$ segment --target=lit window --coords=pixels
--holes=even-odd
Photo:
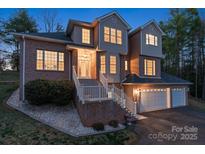
[[[146,34],[146,43],[147,45],[151,45],[158,46],[158,41],[157,36],[152,35],[150,34]]]
[[[110,56],[110,72],[111,74],[115,74],[116,72],[116,56]]]
[[[64,53],[60,52],[51,51],[41,50],[37,50],[37,54],[36,69],[38,70],[42,70],[59,71],[64,71]]]
[[[128,68],[128,62],[129,61],[125,60],[125,69],[127,72]]]
[[[36,69],[39,70],[43,70],[43,50],[37,50],[37,56]]]
[[[101,63],[100,67],[101,73],[106,73],[106,59],[105,55],[102,55],[100,58],[100,65]]]
[[[45,51],[45,70],[57,70],[57,52],[47,51]]]
[[[60,53],[59,51],[58,60],[59,60],[58,65],[58,70],[60,71],[64,71],[64,53]]]
[[[110,40],[110,28],[108,27],[104,27],[104,40],[105,42],[109,42]]]
[[[122,44],[122,34],[121,30],[117,30],[117,44]]]
[[[82,43],[90,44],[90,30],[88,29],[82,28]]]
[[[111,29],[111,43],[116,43],[116,29],[112,28]]]
[[[156,65],[155,60],[152,60],[144,59],[144,75],[153,76],[157,75],[156,74]]]

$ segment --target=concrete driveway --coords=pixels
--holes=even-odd
[[[149,118],[144,120],[138,121],[136,125],[134,127],[135,132],[139,134],[141,138],[139,144],[205,144],[205,112],[201,112],[196,110],[194,110],[190,107],[181,107],[179,108],[171,109],[160,111],[158,111],[141,114]]]

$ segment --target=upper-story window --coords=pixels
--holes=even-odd
[[[145,59],[144,60],[144,75],[151,76],[155,76],[156,74],[156,61],[155,60]]]
[[[90,29],[88,29],[82,28],[82,43],[89,44],[90,44]]]
[[[43,50],[37,50],[37,54],[36,58],[37,56],[36,63],[36,68],[37,70],[41,70],[58,71],[64,71],[64,53],[62,52],[51,51]]]
[[[110,73],[112,74],[116,74],[116,56],[110,56]]]
[[[146,34],[146,43],[147,45],[151,45],[158,46],[158,40],[157,36],[150,34]]]
[[[109,42],[115,44],[122,44],[122,31],[114,28],[104,27],[104,40],[105,42]]]
[[[105,55],[101,55],[100,60],[100,67],[101,73],[106,73],[106,59]]]

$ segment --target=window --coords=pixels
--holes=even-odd
[[[111,74],[115,74],[116,72],[116,56],[110,56],[110,72]]]
[[[82,43],[90,44],[90,30],[88,29],[82,28]]]
[[[146,34],[146,43],[147,45],[151,45],[158,46],[158,41],[157,36],[155,36],[151,34]]]
[[[121,45],[122,43],[122,31],[114,28],[104,27],[104,41],[107,42],[108,42]]]
[[[116,43],[116,29],[112,28],[111,29],[111,43]]]
[[[105,55],[102,55],[100,58],[100,67],[101,73],[106,73],[106,59]]]
[[[117,44],[122,44],[122,34],[121,30],[117,30]]]
[[[155,60],[152,60],[144,59],[144,75],[151,76],[155,76],[156,74],[156,65]]]
[[[64,71],[64,53],[60,52],[51,51],[43,50],[37,50],[37,54],[36,67],[37,70],[41,70],[58,71]]]
[[[58,58],[59,60],[58,65],[58,69],[59,71],[63,71],[64,69],[64,53],[60,53],[59,51],[59,57]]]
[[[47,51],[45,51],[45,55],[44,68],[46,70],[57,70],[57,52]]]
[[[43,70],[43,51],[41,50],[37,50],[37,55],[36,68],[38,70]]]
[[[110,28],[108,27],[104,27],[104,40],[105,42],[109,42],[110,40]]]
[[[128,62],[129,61],[125,60],[125,71],[129,70],[128,69]]]

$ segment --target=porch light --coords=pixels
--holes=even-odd
[[[139,101],[140,93],[140,89],[133,89],[133,98],[135,102],[138,102]]]

